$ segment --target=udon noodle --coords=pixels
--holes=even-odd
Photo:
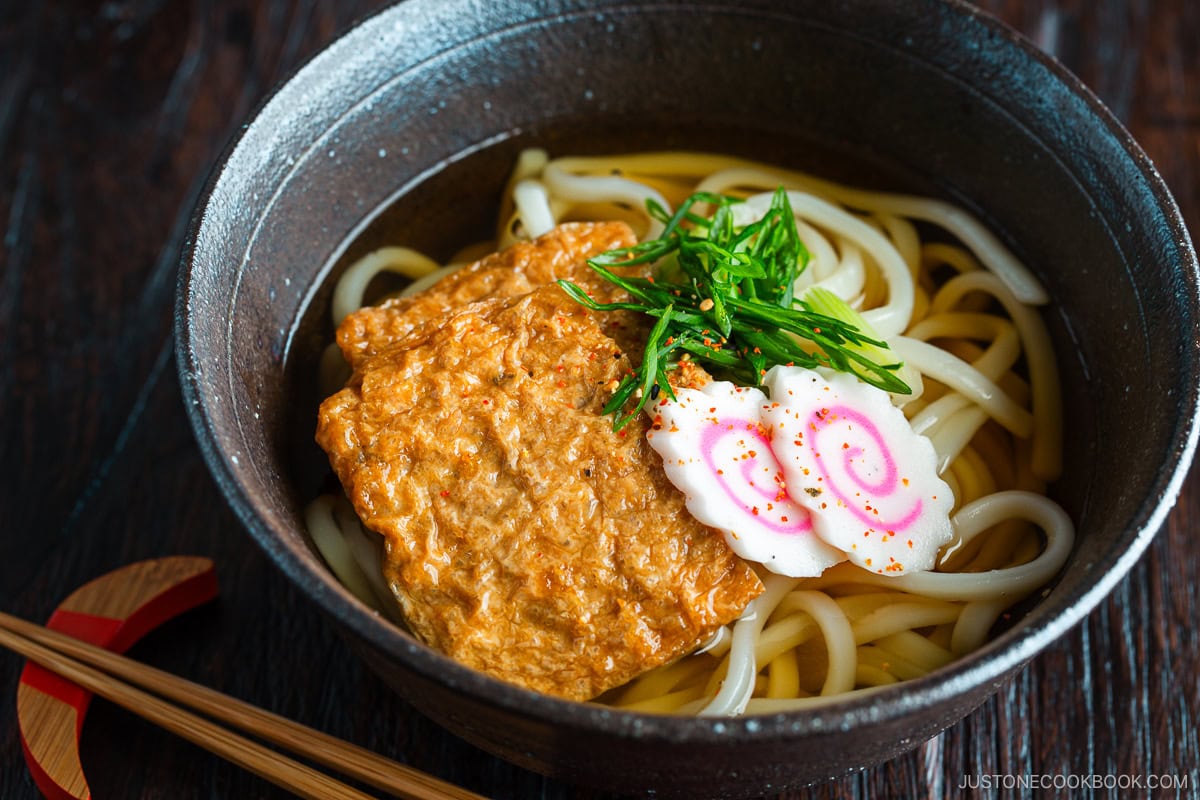
[[[941,551],[936,571],[884,577],[844,562],[813,578],[790,578],[760,570],[767,590],[701,651],[652,670],[599,698],[599,702],[645,712],[721,715],[783,711],[925,675],[982,645],[1000,618],[1019,602],[1042,589],[1059,571],[1073,546],[1073,527],[1065,512],[1044,493],[1061,471],[1061,402],[1053,348],[1035,306],[1049,301],[1039,282],[994,236],[966,211],[940,200],[860,190],[794,171],[721,155],[672,152],[552,159],[539,149],[522,152],[504,192],[493,241],[472,245],[444,266],[407,247],[389,247],[370,254],[346,270],[333,293],[334,324],[362,305],[368,283],[384,270],[412,280],[406,291],[416,292],[462,264],[570,220],[624,220],[642,240],[655,237],[663,226],[644,211],[648,198],[671,210],[697,191],[725,194],[762,206],[778,186],[785,188],[811,262],[796,284],[797,293],[814,284],[831,290],[858,311],[905,363],[901,374],[914,392],[893,396],[915,431],[930,438],[941,476],[954,492],[953,540]],[[346,500],[326,495],[307,510],[313,540],[341,581],[365,602],[395,617],[394,605],[380,570],[380,537],[363,529]],[[331,393],[342,385],[347,369],[333,344],[322,360],[322,387]]]

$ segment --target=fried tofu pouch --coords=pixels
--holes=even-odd
[[[567,277],[599,292],[585,259],[634,241],[627,227],[619,223],[567,225],[452,274],[423,296],[357,312],[342,325],[337,339],[356,369],[347,386],[321,404],[317,437],[362,522],[384,537],[384,575],[413,634],[460,662],[504,680],[567,699],[586,700],[698,648],[721,626],[737,618],[763,587],[752,569],[729,550],[720,534],[691,518],[644,437],[646,423],[640,418],[617,433],[601,409],[630,363],[618,341],[628,323],[594,314],[570,300],[552,280]]]

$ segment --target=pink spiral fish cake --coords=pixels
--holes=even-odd
[[[774,572],[794,577],[819,576],[826,568],[847,559],[876,573],[894,575],[933,569],[939,549],[952,538],[953,492],[937,475],[935,450],[928,439],[914,432],[901,411],[893,405],[888,394],[845,373],[824,373],[802,368],[776,366],[763,379],[770,397],[758,389],[715,380],[698,389],[677,387],[675,400],[660,399],[653,408],[654,422],[646,438],[660,455],[668,478],[685,496],[688,510],[698,520],[723,532],[730,547],[743,558],[759,562]]]
[[[845,560],[845,556],[816,537],[809,513],[789,496],[783,470],[773,454],[769,431],[760,419],[768,400],[760,390],[715,380],[698,389],[675,388],[676,401],[661,399],[654,408],[654,423],[646,435],[650,444],[663,458],[664,471],[673,484],[685,494],[688,511],[700,521],[721,531],[732,550],[745,559],[761,563],[774,572],[794,577],[819,575],[828,567]]]
[[[811,512],[814,530],[823,541],[845,553],[852,562],[877,573],[898,575],[933,568],[939,549],[953,537],[949,515],[954,503],[950,487],[938,477],[934,448],[928,439],[914,432],[900,409],[895,407],[887,394],[844,373],[822,373],[808,369],[775,367],[763,379],[773,401],[763,409],[762,423],[771,431],[772,449],[784,472],[791,497]]]

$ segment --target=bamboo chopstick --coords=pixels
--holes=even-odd
[[[281,754],[128,684],[133,684],[204,713],[232,727],[238,728],[339,772],[397,796],[414,800],[485,800],[481,796],[385,758],[373,752],[187,680],[0,611],[0,644],[93,692],[238,765],[302,797],[317,800],[363,799],[369,796]]]

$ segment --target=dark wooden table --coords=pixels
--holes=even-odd
[[[405,706],[345,650],[329,625],[270,565],[231,515],[206,471],[184,416],[174,362],[171,322],[179,249],[200,187],[227,139],[271,86],[378,1],[114,0],[105,3],[9,0],[0,5],[0,573],[0,608],[40,621],[71,588],[120,565],[161,554],[201,554],[216,560],[222,585],[221,600],[149,636],[133,655],[495,797],[600,797],[509,766],[457,740]],[[1183,797],[1200,793],[1200,644],[1197,640],[1200,486],[1193,478],[1149,552],[1100,608],[970,717],[894,762],[790,797],[958,796],[960,782],[981,774],[1173,775],[1190,781]],[[1200,5],[1195,0],[988,0],[982,4],[1052,52],[1099,94],[1155,160],[1194,231],[1200,228]],[[84,733],[83,760],[97,798],[280,798],[284,793],[99,701]],[[20,660],[0,652],[0,798],[37,797],[23,762],[13,705]]]

